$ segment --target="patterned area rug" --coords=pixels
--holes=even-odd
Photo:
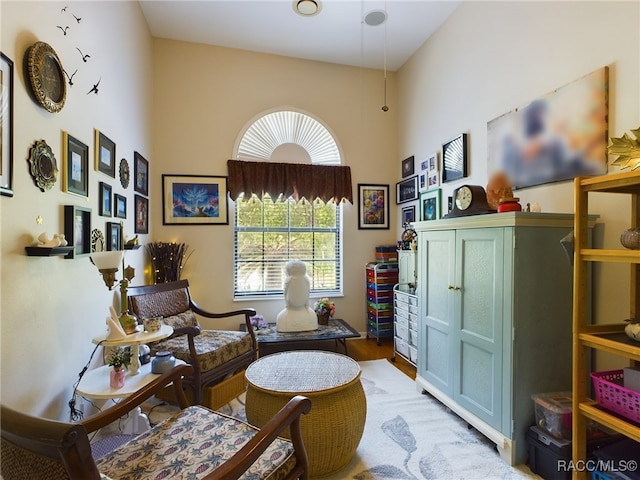
[[[367,418],[363,437],[354,457],[348,465],[337,474],[322,478],[326,480],[378,480],[391,480],[516,479],[540,479],[525,466],[511,467],[501,460],[494,445],[474,429],[468,429],[466,423],[429,395],[423,395],[418,392],[414,382],[386,360],[359,362],[362,369],[362,381],[367,400]],[[244,394],[220,409],[224,413],[245,419]],[[160,405],[151,409],[150,418],[152,423],[160,422],[166,413]]]

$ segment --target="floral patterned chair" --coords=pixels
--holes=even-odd
[[[154,285],[128,287],[129,309],[137,316],[140,323],[146,318],[162,316],[164,322],[174,328],[174,334],[169,338],[149,345],[152,356],[158,351],[170,351],[175,357],[193,365],[193,375],[183,383],[193,389],[193,404],[202,404],[203,387],[216,383],[236,372],[244,369],[258,357],[258,346],[250,320],[257,312],[253,309],[245,309],[222,313],[211,313],[200,308],[191,298],[188,280],[177,281]],[[213,330],[201,329],[195,314],[212,319],[226,318],[236,316],[243,317],[247,331]]]
[[[191,373],[192,366],[181,364],[119,403],[86,420],[73,424],[29,416],[2,405],[0,412],[1,417],[0,474],[4,480],[79,480],[144,480],[166,478],[181,480],[209,480],[308,479],[308,461],[300,430],[300,415],[310,412],[311,402],[307,397],[296,396],[260,429],[236,419],[199,406],[189,407],[182,386],[182,377]],[[94,461],[88,435],[119,419],[171,382],[182,409],[168,419],[111,452]],[[290,432],[291,441],[278,436]]]

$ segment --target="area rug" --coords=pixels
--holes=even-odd
[[[541,478],[531,473],[527,466],[511,467],[501,460],[493,443],[474,429],[469,429],[466,422],[447,410],[442,404],[430,396],[418,393],[414,381],[385,360],[359,362],[362,369],[361,379],[367,400],[367,415],[363,437],[351,462],[340,472],[322,479],[327,480],[383,480],[524,479]],[[244,394],[219,410],[245,420]],[[150,413],[150,420],[154,423],[162,419],[163,413],[155,408]]]

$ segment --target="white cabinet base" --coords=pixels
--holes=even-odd
[[[439,390],[422,377],[418,375],[416,377],[416,388],[421,394],[428,393],[438,400],[449,409],[472,426],[495,444],[502,460],[512,466],[516,464],[515,459],[515,441],[508,438],[498,431],[463,408],[448,396]]]

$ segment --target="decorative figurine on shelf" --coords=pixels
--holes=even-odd
[[[415,230],[410,222],[405,222],[403,225],[404,230],[401,236],[401,250],[416,250],[416,245],[417,235]]]
[[[513,198],[513,195],[511,183],[507,175],[503,172],[496,172],[491,175],[486,188],[487,202],[492,210],[499,210],[499,207],[501,199]]]
[[[640,342],[640,320],[635,318],[630,318],[625,320],[627,323],[624,330],[627,336],[632,339]]]
[[[38,237],[37,241],[32,245],[34,246],[46,248],[50,248],[62,246],[67,246],[68,242],[67,242],[64,234],[54,234],[52,238],[49,240],[47,233],[43,231]]]
[[[105,340],[117,340],[125,338],[127,335],[122,326],[119,320],[116,312],[112,305],[109,308],[111,315],[107,319],[107,324],[109,332]]]
[[[109,357],[109,361],[108,365],[113,367],[110,373],[110,388],[117,389],[124,387],[125,377],[125,371],[129,366],[131,362],[131,352],[129,348],[117,347],[112,349]]]
[[[286,332],[309,331],[317,329],[318,325],[318,320],[316,314],[309,306],[310,281],[306,273],[306,265],[303,261],[293,260],[286,263],[286,275],[284,285],[285,308],[278,313],[276,320],[276,330],[280,332]]]

